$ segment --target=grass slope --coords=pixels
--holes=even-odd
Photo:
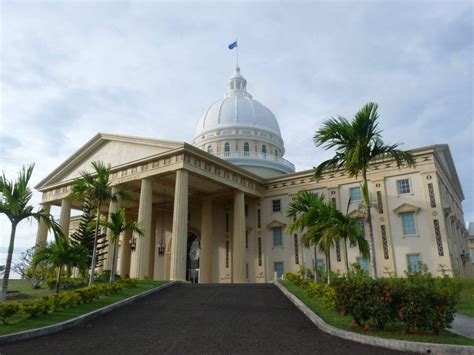
[[[299,288],[289,281],[282,279],[281,284],[302,301],[307,306],[327,323],[338,328],[366,335],[375,336],[383,338],[422,342],[463,345],[474,345],[474,340],[443,330],[439,336],[428,333],[406,334],[402,325],[387,325],[385,330],[372,329],[368,330],[364,330],[358,327],[352,326],[352,318],[347,316],[341,316],[338,312],[324,308],[318,301],[305,295],[303,290]]]
[[[47,315],[42,315],[35,319],[28,318],[28,315],[22,314],[11,318],[8,325],[0,325],[0,335],[8,334],[47,326],[65,321],[98,309],[141,293],[166,283],[168,281],[162,281],[140,280],[135,288],[124,288],[119,294],[104,296],[97,300],[96,300],[89,304],[80,305],[69,309],[52,312]]]

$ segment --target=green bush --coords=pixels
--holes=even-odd
[[[137,279],[127,278],[125,279],[120,279],[119,282],[120,283],[125,287],[128,288],[133,288],[137,287],[138,282]]]
[[[69,292],[64,292],[59,295],[59,306],[63,308],[64,309],[73,307],[81,303],[81,299],[80,295],[75,292],[71,291],[67,291]]]
[[[0,319],[2,320],[3,324],[7,325],[7,319],[22,311],[22,307],[20,303],[18,302],[3,302],[1,303],[0,304]]]
[[[323,306],[329,309],[335,309],[335,293],[334,289],[330,286],[326,284],[317,284],[312,282],[306,285],[305,293],[308,297],[317,299]]]
[[[38,316],[39,315],[44,313],[45,307],[44,302],[40,299],[38,299],[38,300],[26,302],[23,303],[23,311],[28,314],[32,318],[37,318]]]
[[[407,332],[413,332],[417,330],[431,330],[437,335],[441,329],[449,326],[453,319],[459,297],[460,287],[458,281],[447,277],[435,278],[427,274],[422,275],[410,275],[406,278],[373,279],[359,275],[350,275],[346,278],[338,280],[334,284],[336,308],[342,313],[352,316],[354,322],[360,326],[372,325],[382,330],[388,322],[403,322]]]

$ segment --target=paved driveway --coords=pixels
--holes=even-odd
[[[177,354],[198,353],[288,353],[301,354],[305,353],[334,354],[388,354],[396,352],[343,340],[326,334],[320,331],[273,285],[202,285],[178,284],[79,326],[52,335],[6,345],[0,348],[0,354],[152,354],[173,353]]]

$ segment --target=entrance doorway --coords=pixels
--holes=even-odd
[[[192,283],[199,283],[199,274],[200,268],[199,270],[200,252],[200,241],[197,235],[191,232],[188,234],[187,247],[187,265],[186,280]]]

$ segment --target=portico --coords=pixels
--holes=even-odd
[[[121,236],[117,256],[118,273],[125,277],[158,279],[189,280],[188,260],[191,256],[187,238],[192,233],[197,236],[198,246],[193,252],[198,259],[199,266],[197,270],[199,282],[248,282],[249,276],[246,243],[246,234],[254,220],[246,220],[246,202],[258,199],[259,177],[184,143],[180,148],[157,154],[124,166],[112,167],[111,185],[114,192],[126,190],[130,198],[119,202],[112,202],[101,211],[104,217],[121,207],[125,209],[127,219],[138,221],[144,232],[143,236],[125,234]],[[40,189],[43,193],[43,206],[60,206],[60,226],[69,232],[71,210],[81,210],[82,201],[68,199],[72,179],[56,182],[47,178]],[[45,226],[39,225],[37,242],[46,240]],[[112,266],[110,246],[104,261],[105,271]],[[74,176],[72,171],[54,174]],[[105,140],[103,136],[98,136],[97,140]]]

